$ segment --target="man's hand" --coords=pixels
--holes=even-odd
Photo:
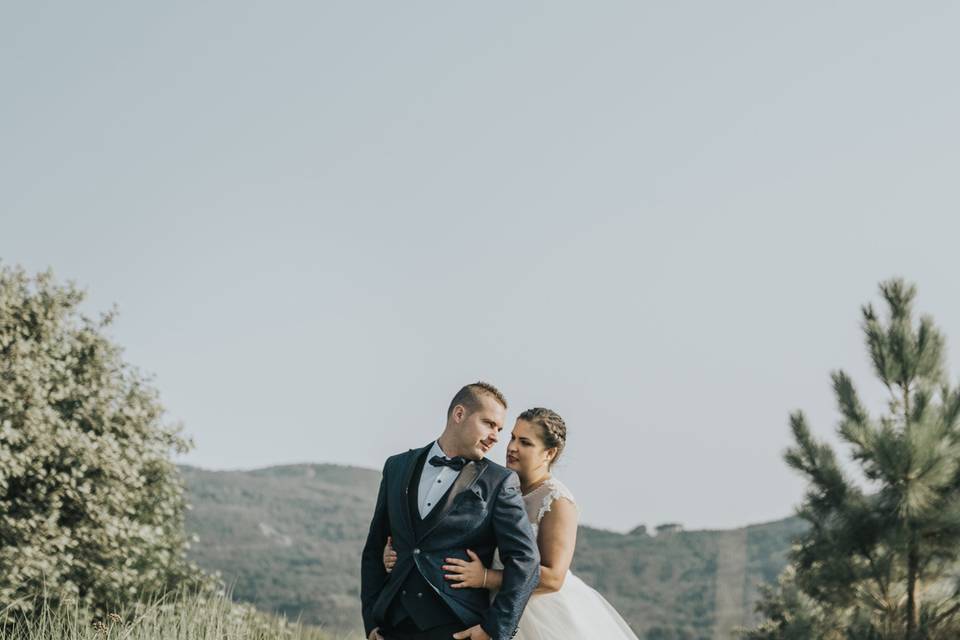
[[[370,633],[367,640],[385,640],[383,636],[379,633],[379,627],[375,627]]]
[[[454,634],[453,637],[458,640],[491,640],[491,638],[483,629],[480,625],[475,625],[475,626],[460,632]]]

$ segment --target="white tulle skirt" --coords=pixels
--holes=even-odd
[[[639,640],[629,626],[611,605],[595,590],[569,571],[563,585],[559,591],[553,593],[535,594],[531,597],[521,618],[515,640]]]

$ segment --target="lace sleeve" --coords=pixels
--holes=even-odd
[[[536,521],[539,525],[546,513],[550,511],[554,502],[559,499],[565,499],[571,502],[575,507],[579,515],[579,507],[571,492],[561,483],[552,478],[549,482],[549,490],[543,498],[537,516]]]

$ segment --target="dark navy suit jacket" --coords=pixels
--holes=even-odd
[[[365,634],[383,624],[386,611],[410,571],[418,571],[463,623],[465,629],[478,623],[494,640],[508,640],[515,635],[520,617],[539,579],[539,553],[523,502],[518,478],[515,473],[486,459],[470,462],[462,469],[443,504],[433,507],[442,510],[418,538],[414,530],[408,493],[418,456],[426,455],[433,442],[426,447],[391,456],[385,463],[377,500],[361,562],[361,599]],[[504,567],[502,586],[491,604],[487,589],[453,589],[444,577],[443,565],[447,556],[470,560],[466,553],[468,548],[476,552],[486,567],[490,566],[496,548]],[[397,555],[397,562],[391,574],[384,571],[383,551],[389,535]]]

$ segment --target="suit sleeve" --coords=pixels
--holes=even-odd
[[[508,640],[516,634],[519,620],[528,600],[539,581],[540,556],[524,505],[517,475],[511,472],[500,488],[494,501],[492,514],[494,533],[501,560],[504,566],[502,585],[480,625],[494,640]]]
[[[361,558],[361,598],[363,622],[366,636],[378,625],[372,618],[373,606],[387,579],[387,574],[383,564],[383,551],[390,533],[389,521],[387,511],[388,460],[384,466],[376,503]]]

